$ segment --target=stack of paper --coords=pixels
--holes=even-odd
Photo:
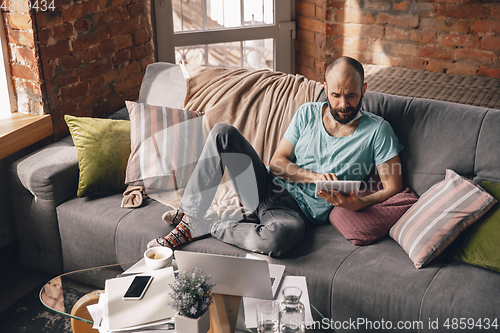
[[[163,330],[172,328],[173,317],[177,312],[167,304],[169,300],[169,294],[171,290],[170,285],[174,280],[174,275],[172,266],[164,269],[153,271],[149,271],[144,275],[152,275],[154,278],[142,300],[123,300],[122,296],[128,288],[135,275],[106,280],[105,293],[101,294],[98,304],[87,307],[94,321],[94,328],[99,330],[100,333],[123,331],[134,332],[136,333],[144,331],[150,333],[157,329]]]

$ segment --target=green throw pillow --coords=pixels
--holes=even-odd
[[[458,249],[455,255],[455,259],[469,264],[486,268],[500,273],[500,207],[498,203],[474,225],[472,227]],[[484,181],[480,185],[500,202],[500,183]]]
[[[125,190],[125,176],[128,159],[131,150],[130,131],[130,122],[126,120],[120,120],[104,119],[84,117],[77,117],[65,115],[64,118],[68,126],[77,151],[80,171],[77,197],[85,197],[93,194],[102,193],[113,193]]]

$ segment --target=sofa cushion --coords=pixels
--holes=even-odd
[[[484,180],[491,181],[500,182],[500,146],[498,137],[500,125],[500,110],[488,110],[483,119],[481,129],[477,138],[474,171],[475,177],[472,179],[479,184]],[[463,138],[459,141],[462,142]]]
[[[451,169],[462,175],[472,178],[479,170],[480,174],[493,180],[498,171],[495,167],[498,157],[492,156],[491,151],[498,152],[498,146],[490,139],[497,136],[494,132],[497,128],[500,120],[497,116],[495,123],[488,127],[488,134],[483,134],[483,126],[485,126],[485,114],[492,112],[484,108],[439,101],[396,96],[367,91],[363,105],[364,109],[381,116],[390,123],[399,139],[405,148],[400,154],[403,170],[404,185],[414,190],[416,194],[420,196],[431,187],[442,180],[445,169]],[[481,153],[481,159],[476,154],[476,147]],[[483,142],[478,145],[478,136]],[[466,123],[467,130],[463,130]]]
[[[407,177],[410,187],[420,196],[429,188],[443,179],[443,174],[446,169],[450,169],[465,177],[472,178],[475,172],[477,138],[480,132],[486,110],[482,108],[430,100],[415,99],[410,106],[404,122],[405,132],[405,149],[402,153],[402,157],[405,161],[407,168],[403,170],[403,175]],[[463,129],[466,123],[466,130]]]
[[[57,207],[57,213],[63,253],[65,271],[73,270],[115,263],[131,262],[141,259],[147,244],[153,238],[162,236],[171,231],[173,227],[163,222],[162,216],[169,208],[158,202],[151,199],[145,199],[141,207],[133,209],[121,208],[122,193],[112,195],[97,195],[90,198],[76,198],[67,201]]]
[[[431,283],[427,286],[425,295],[420,303],[420,317],[426,328],[418,331],[427,333],[438,332],[497,332],[500,324],[499,320],[500,288],[494,287],[499,285],[500,277],[499,273],[458,262],[454,262],[444,265],[435,276]],[[439,321],[438,329],[429,326],[429,321],[434,322]],[[460,324],[461,320],[467,322],[467,326],[464,330],[463,324]],[[462,330],[458,326],[462,325]]]
[[[447,170],[445,179],[434,186],[421,196],[417,203],[410,208],[396,224],[390,230],[390,236],[398,242],[408,254],[416,268],[422,268],[438,255],[467,227],[476,221],[498,201],[478,185],[462,177],[452,170]]]
[[[131,150],[126,171],[126,184],[135,184],[140,181],[148,188],[167,190],[185,187],[204,145],[205,137],[203,130],[203,112],[184,110],[127,101],[126,104],[129,111],[131,129],[130,134]]]
[[[456,255],[456,259],[463,262],[500,272],[500,207],[497,205],[487,213],[468,230],[465,238],[458,249]],[[498,200],[500,200],[500,183],[484,181],[480,185]]]
[[[334,207],[329,214],[329,221],[345,238],[355,245],[368,245],[387,234],[389,230],[410,207],[419,199],[411,189],[407,188],[405,190],[393,196],[382,203],[376,204],[356,212],[340,207]]]
[[[400,321],[415,321],[420,319],[421,306],[420,302],[426,294],[426,289],[444,264],[436,262],[421,270],[416,270],[405,253],[397,243],[387,236],[381,239],[375,245],[356,247],[337,270],[334,279],[330,299],[332,306],[332,313],[326,318],[331,318],[336,322],[356,322],[357,318],[374,323],[382,320],[393,323],[392,332],[417,332],[416,328],[411,330],[396,329],[396,323]],[[335,332],[389,332],[389,330],[370,328],[369,323],[358,327],[347,325]],[[328,264],[324,265],[329,268]]]
[[[100,119],[96,118],[80,117],[65,115],[64,118],[68,126],[76,148],[78,156],[79,171],[79,178],[77,194],[78,197],[83,197],[98,193],[112,193],[124,190],[125,186],[124,180],[127,163],[130,152],[130,122],[125,120]]]

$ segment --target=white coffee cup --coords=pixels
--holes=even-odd
[[[163,268],[168,266],[171,264],[173,257],[173,252],[171,248],[165,247],[154,247],[149,249],[144,252],[144,259],[146,264],[151,270],[155,270]]]

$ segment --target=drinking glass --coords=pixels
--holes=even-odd
[[[256,312],[257,314],[257,333],[279,333],[279,303],[274,301],[264,301],[257,304]]]

